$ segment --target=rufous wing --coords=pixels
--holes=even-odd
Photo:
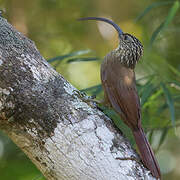
[[[124,122],[131,128],[138,127],[139,121],[141,121],[140,112],[140,103],[138,95],[136,88],[135,79],[135,74],[133,70],[134,69],[127,68],[122,65],[120,61],[118,61],[109,55],[107,55],[104,61],[101,66],[101,78],[104,91],[106,97],[113,108],[121,117]]]
[[[101,78],[104,91],[105,95],[106,101],[108,101],[113,108],[121,117],[125,124],[127,124],[132,130],[134,137],[142,158],[144,164],[152,173],[154,177],[160,178],[161,176],[159,166],[157,162],[153,152],[143,130],[141,126],[141,122],[140,103],[135,83],[135,72],[131,69],[126,67],[119,61],[109,54],[105,58],[105,59],[101,66]]]

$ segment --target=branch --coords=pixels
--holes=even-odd
[[[143,165],[131,160],[120,160],[120,158],[125,158],[133,156],[138,159],[137,155],[110,119],[97,109],[91,107],[80,99],[73,93],[75,88],[53,69],[40,54],[33,42],[14,29],[2,16],[0,19],[0,129],[4,132],[21,148],[48,180],[54,180],[58,179],[65,180],[95,180],[93,179],[103,180],[154,179]]]

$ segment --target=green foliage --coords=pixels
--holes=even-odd
[[[171,4],[173,3],[173,4],[169,11],[167,16],[163,22],[159,25],[153,33],[151,37],[150,44],[149,42],[150,46],[150,48],[157,37],[159,33],[163,31],[163,30],[167,28],[167,27],[171,22],[176,14],[180,6],[180,4],[178,0],[174,1],[169,1],[157,2],[153,3],[150,5],[141,13],[140,14],[135,20],[135,21],[139,21],[141,19],[151,10],[157,7],[158,7]]]
[[[102,92],[102,88],[101,84],[94,86],[84,89],[80,90],[82,91],[92,95],[98,95]]]
[[[169,24],[173,19],[178,10],[180,5],[179,1],[175,1],[173,5],[169,11],[169,12],[166,18],[158,27],[153,33],[150,41],[150,46],[152,46],[152,45],[159,33],[163,31]]]
[[[163,130],[162,128],[162,131],[159,142],[156,152],[158,150],[163,143],[165,139],[167,136],[168,132],[168,128],[166,126]]]
[[[81,50],[79,51],[78,51],[66,54],[66,55],[54,57],[50,59],[46,60],[50,63],[57,61],[60,62],[63,60],[70,59],[68,58],[74,57],[74,58],[78,56],[80,56],[88,53],[92,51],[88,50]]]
[[[167,135],[170,128],[166,128],[170,120],[172,124],[175,128],[176,124],[175,111],[175,107],[174,103],[180,103],[179,101],[180,97],[178,99],[176,95],[177,93],[178,95],[179,91],[171,87],[172,83],[170,82],[164,82],[164,80],[159,77],[158,74],[152,74],[154,75],[149,75],[139,79],[137,79],[137,87],[138,91],[141,101],[142,112],[143,118],[150,117],[150,120],[146,121],[143,121],[143,124],[146,130],[150,132],[150,139],[156,129],[160,130],[162,131],[161,135],[157,149],[162,145]],[[105,113],[113,119],[114,119],[115,123],[121,130],[124,129],[126,133],[127,131],[127,127],[121,122],[119,117],[112,109],[108,109],[104,107],[101,107]],[[102,87],[100,84],[95,86],[80,90],[87,93],[90,95],[97,95],[98,97],[102,97]],[[179,75],[179,74],[176,69],[169,66],[173,71],[174,72]],[[172,82],[179,86],[180,82],[171,80],[173,81]],[[87,57],[83,59],[81,60],[85,62],[88,57]],[[166,110],[169,110],[170,114],[168,116]],[[65,61],[68,63],[75,62],[73,61]],[[73,53],[70,53],[70,55],[65,55],[69,57]],[[98,60],[98,58],[94,58],[93,60]],[[125,135],[129,136],[128,134]]]
[[[45,180],[45,178],[43,176],[35,166],[30,160],[27,156],[25,156],[23,152],[19,150],[19,148],[14,144],[9,144],[10,142],[11,141],[0,132],[1,142],[3,141],[7,143],[5,143],[6,154],[0,160],[0,170],[1,174],[0,179],[5,180],[9,180],[13,179],[18,180]]]
[[[141,31],[133,29],[134,36],[138,35],[143,41],[145,52],[144,58],[137,66],[137,88],[141,99],[142,113],[142,122],[150,141],[153,145],[158,133],[159,135],[157,146],[155,146],[156,150],[160,149],[167,139],[172,138],[167,143],[172,142],[175,138],[175,130],[180,124],[180,65],[179,61],[180,57],[179,49],[180,45],[179,36],[180,29],[179,24],[179,1],[175,0],[165,0],[135,1],[131,0],[127,1],[120,1],[114,0],[110,3],[104,1],[103,11],[98,3],[89,0],[65,1],[40,0],[22,1],[0,0],[1,9],[6,10],[3,14],[18,30],[22,32],[35,42],[37,47],[44,57],[55,57],[46,59],[67,79],[77,87],[89,95],[96,95],[100,100],[103,96],[102,88],[98,81],[94,81],[91,85],[85,81],[93,76],[99,67],[99,58],[94,55],[91,50],[78,50],[81,49],[92,49],[104,56],[112,46],[117,42],[103,39],[95,25],[83,24],[76,21],[77,18],[84,17],[91,15],[103,14],[108,17],[109,16],[123,27],[123,31],[126,27],[128,32],[133,23],[132,18],[135,14],[139,14],[136,19],[137,26]],[[3,142],[5,151],[0,160],[0,170],[1,174],[0,179],[7,180],[11,179],[36,180],[43,179],[40,173],[21,152],[17,147],[7,142],[11,141],[0,135],[1,142]],[[113,110],[101,106],[102,110],[113,119],[115,123],[133,143],[133,139],[128,129]],[[77,77],[84,76],[85,82],[85,86],[80,86],[71,81],[70,77],[74,76],[72,70],[76,69]],[[78,73],[84,68],[83,75]],[[171,177],[167,179],[180,179]],[[128,8],[128,12],[123,10]],[[85,64],[89,67],[85,69]],[[89,66],[90,63],[95,66]],[[99,78],[94,77],[95,80]]]
[[[165,1],[161,2],[157,2],[153,3],[146,8],[145,9],[145,10],[138,15],[135,20],[135,21],[139,21],[140,20],[147,14],[148,14],[148,12],[154,9],[154,8],[166,5],[172,4],[174,2],[170,1]]]
[[[175,112],[173,99],[171,94],[168,89],[164,83],[161,83],[162,88],[164,93],[164,97],[165,95],[167,105],[168,105],[171,116],[172,125],[175,126]]]
[[[180,78],[180,72],[174,67],[168,63],[165,64],[173,74],[172,78],[167,78],[160,77],[158,71],[153,69],[154,73],[146,75],[143,78],[137,79],[137,87],[141,102],[143,125],[148,133],[149,131],[149,138],[151,143],[153,135],[157,130],[162,132],[161,133],[157,149],[162,145],[167,136],[169,131],[172,127],[176,127],[177,121],[179,118],[179,114],[176,115],[176,107],[180,105],[180,98],[179,89],[175,88],[175,86],[171,86],[174,84],[180,88],[180,82],[177,80],[175,80],[178,75]],[[152,47],[152,46],[156,39],[159,33],[163,31],[168,28],[168,26],[173,20],[180,6],[179,1],[164,1],[158,2],[153,3],[146,8],[136,19],[136,21],[141,19],[146,15],[147,15],[149,11],[155,8],[160,7],[166,5],[172,5],[165,19],[156,29],[152,34],[148,44]],[[70,53],[63,56],[59,56],[55,58],[50,59],[49,62],[66,60],[66,63],[71,63],[83,61],[97,61],[100,59],[96,57],[82,57],[80,56],[88,53],[85,51],[79,51]],[[114,120],[115,124],[126,132],[127,127],[123,124],[119,117],[112,109],[108,109],[104,107],[101,107],[104,112]],[[102,90],[102,86],[99,84],[94,86],[86,88],[81,90],[90,95],[95,95],[99,98],[102,98],[103,93]],[[150,54],[154,52],[149,48]],[[129,136],[128,134],[125,135]]]

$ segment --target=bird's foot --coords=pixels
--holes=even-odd
[[[93,108],[97,108],[97,104],[98,104],[102,103],[94,98],[96,98],[96,95],[90,96],[89,96],[84,92],[76,90],[73,91],[75,96],[79,97],[81,100],[85,102]]]

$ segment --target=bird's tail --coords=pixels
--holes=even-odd
[[[161,179],[161,175],[159,166],[154,154],[150,145],[142,128],[136,130],[135,131],[134,129],[133,134],[141,156],[141,158],[144,164],[151,172],[154,177]]]

